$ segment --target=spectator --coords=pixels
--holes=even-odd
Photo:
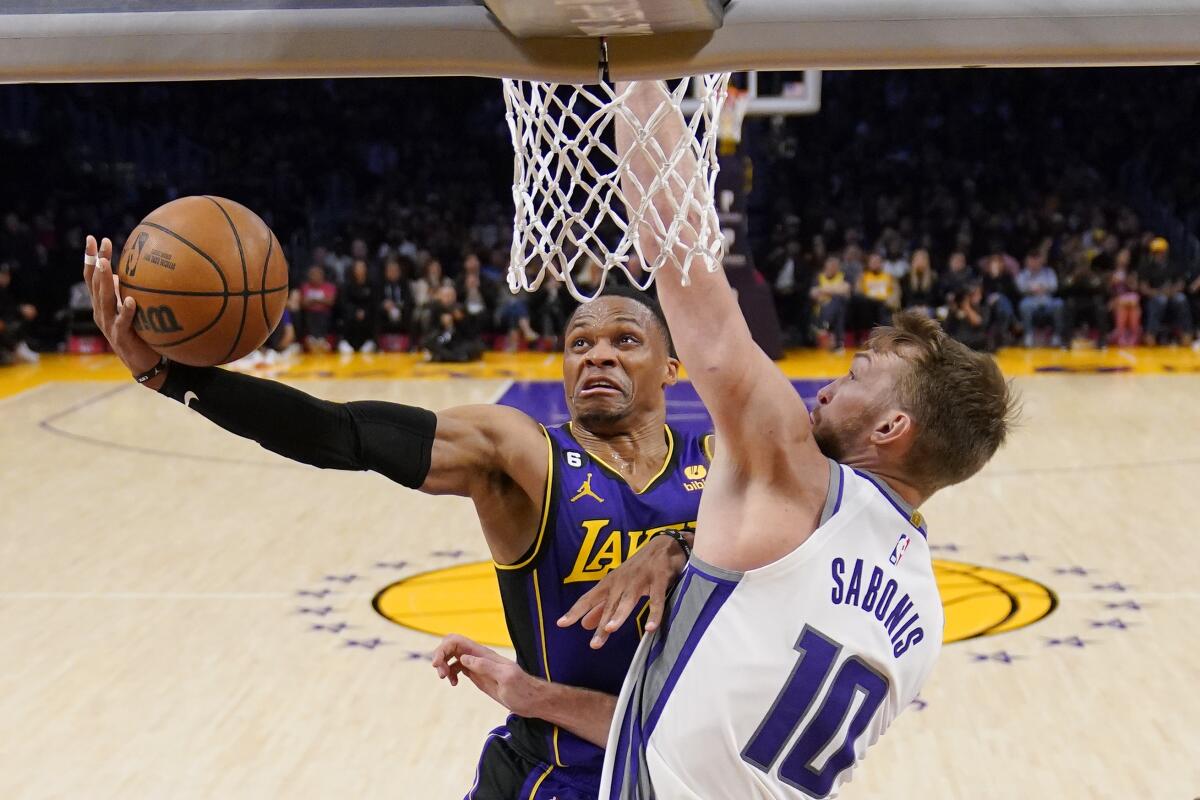
[[[489,299],[489,294],[485,289],[484,278],[480,272],[468,272],[463,276],[461,293],[464,315],[462,326],[464,333],[481,341],[484,337],[492,332],[492,323],[494,319],[494,301]]]
[[[310,352],[330,352],[329,337],[332,331],[332,321],[334,305],[337,297],[336,287],[325,278],[325,267],[315,264],[309,268],[306,281],[300,289],[300,303],[306,347]]]
[[[992,352],[995,348],[994,341],[989,335],[989,327],[987,321],[987,311],[983,304],[983,289],[979,282],[968,283],[965,289],[950,297],[949,310],[945,324],[945,330],[951,336],[974,350]]]
[[[946,308],[953,306],[956,298],[961,297],[974,277],[969,269],[965,252],[957,250],[951,253],[947,263],[948,269],[941,273],[937,292],[940,305]]]
[[[1060,294],[1064,301],[1064,326],[1065,344],[1070,345],[1078,331],[1079,324],[1084,323],[1098,334],[1097,344],[1102,348],[1106,346],[1109,332],[1108,287],[1103,277],[1097,274],[1092,268],[1093,260],[1082,254],[1076,257],[1075,268],[1061,283]]]
[[[1017,287],[1022,296],[1019,305],[1019,310],[1024,333],[1024,347],[1033,347],[1035,324],[1049,317],[1053,325],[1051,346],[1058,347],[1062,345],[1063,329],[1063,301],[1054,295],[1058,289],[1058,280],[1055,271],[1048,265],[1042,251],[1034,250],[1027,255],[1025,265],[1017,277]]]
[[[1109,282],[1109,304],[1114,320],[1113,343],[1119,346],[1134,346],[1141,336],[1141,298],[1137,274],[1131,270],[1132,257],[1130,249],[1121,249],[1114,258],[1114,269]]]
[[[542,337],[553,341],[558,346],[567,320],[575,305],[563,284],[557,280],[547,276],[535,297],[533,304],[534,319],[536,320],[535,331]]]
[[[1018,295],[1017,287],[1004,255],[994,254],[986,260],[984,274],[981,281],[981,287],[983,294],[983,304],[988,321],[988,333],[996,348],[1007,346],[1015,318],[1014,303]]]
[[[517,350],[522,340],[528,344],[536,341],[538,337],[530,322],[529,299],[530,295],[524,292],[519,293],[503,292],[496,313],[497,322],[500,332],[505,335],[505,351],[512,352]]]
[[[1187,345],[1191,343],[1192,335],[1191,309],[1184,291],[1184,274],[1170,258],[1168,242],[1163,238],[1157,236],[1149,244],[1149,261],[1142,271],[1141,291],[1145,299],[1146,313],[1145,341],[1146,345],[1163,344],[1168,339],[1171,325],[1178,329],[1182,344]]]
[[[466,314],[457,301],[456,291],[452,285],[444,285],[437,289],[434,296],[427,304],[431,323],[422,340],[422,347],[431,361],[459,363],[480,359],[484,348],[481,341],[467,332],[462,325]]]
[[[872,252],[867,258],[866,266],[856,285],[856,302],[863,312],[860,319],[861,327],[869,328],[878,325],[886,325],[891,317],[891,311],[898,295],[896,279],[883,270],[883,257],[878,253]]]
[[[378,347],[374,340],[377,324],[376,312],[378,303],[376,291],[369,281],[368,266],[366,261],[360,259],[353,262],[347,282],[342,288],[340,295],[342,310],[343,337],[338,346],[339,352],[350,353],[357,350],[366,353],[374,353]]]
[[[840,259],[836,256],[826,257],[821,273],[816,278],[815,283],[810,292],[810,296],[815,303],[814,313],[821,330],[830,337],[829,346],[835,350],[841,350],[844,346],[845,322],[851,290],[843,271]]]
[[[412,333],[413,323],[413,300],[404,264],[412,264],[406,257],[392,256],[385,262],[384,279],[380,289],[378,310],[376,315],[377,327],[377,334],[407,335]]]
[[[499,294],[501,290],[497,282],[484,273],[482,262],[476,254],[471,252],[464,258],[462,273],[456,285],[457,293],[472,326],[481,335],[490,333]]]
[[[453,287],[453,283],[444,274],[441,262],[435,258],[428,258],[424,263],[421,276],[412,282],[412,290],[414,303],[419,308],[427,304],[435,295],[437,289],[444,287]]]
[[[884,271],[891,275],[899,285],[908,274],[911,268],[910,261],[906,258],[898,237],[889,237],[883,264]]]
[[[12,274],[9,264],[0,262],[0,365],[7,365],[15,362],[36,363],[40,357],[27,344],[25,334],[28,327],[37,317],[37,308],[31,304],[18,302],[11,289]]]
[[[936,291],[938,280],[936,273],[932,269],[928,250],[919,249],[913,252],[909,271],[902,284],[902,305],[907,310],[915,310],[927,317],[933,317],[935,308],[939,303]]]

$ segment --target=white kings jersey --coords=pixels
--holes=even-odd
[[[944,618],[921,517],[877,477],[831,462],[830,489],[818,528],[802,545],[772,564],[742,573],[712,567],[693,557],[671,596],[669,615],[657,631],[644,637],[625,680],[609,735],[600,797],[608,800],[798,798],[832,798],[866,751],[917,696],[940,652]]]

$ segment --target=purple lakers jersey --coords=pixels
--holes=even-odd
[[[555,621],[612,569],[617,568],[652,537],[666,529],[693,530],[709,462],[709,435],[685,434],[664,426],[669,451],[661,470],[643,487],[631,487],[613,468],[585,450],[573,437],[569,425],[546,430],[549,466],[542,522],[532,547],[521,559],[510,565],[496,565],[508,628],[520,665],[530,673],[558,683],[618,694],[640,639],[646,611],[645,604],[597,651],[588,647],[592,633],[578,625],[563,629]],[[577,784],[598,789],[604,750],[544,721],[513,716],[507,722],[511,745]]]

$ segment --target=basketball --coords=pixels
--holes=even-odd
[[[232,200],[210,196],[188,196],[169,202],[150,213],[129,234],[117,268],[122,296],[133,297],[138,305],[133,327],[150,346],[170,359],[193,366],[211,366],[235,361],[260,347],[280,322],[288,294],[288,265],[276,236],[257,214]]]

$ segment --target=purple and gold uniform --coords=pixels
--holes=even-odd
[[[638,492],[611,467],[586,451],[574,438],[569,425],[544,430],[547,439],[549,466],[541,526],[529,551],[512,565],[496,565],[508,629],[521,667],[529,673],[559,683],[617,695],[641,637],[646,610],[644,603],[598,652],[588,647],[592,633],[577,625],[562,629],[555,623],[589,588],[636,552],[651,537],[667,529],[693,530],[710,458],[711,437],[664,428],[669,450],[661,470]],[[469,800],[568,800],[597,797],[604,757],[603,749],[544,721],[512,715],[487,737]]]

